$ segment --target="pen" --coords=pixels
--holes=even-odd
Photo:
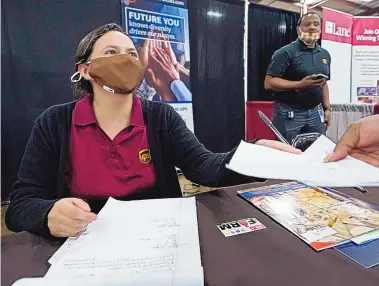
[[[283,143],[290,145],[288,142],[274,126],[272,122],[259,110],[258,113],[259,116],[263,121],[275,134],[279,140]],[[364,194],[368,194],[368,191],[364,188],[360,186],[355,186],[354,188]]]
[[[273,131],[280,141],[286,144],[290,145],[277,129],[276,129],[271,121],[259,110],[258,113],[259,116],[268,127]]]
[[[368,191],[364,188],[360,186],[355,186],[354,188],[364,194],[368,194]]]

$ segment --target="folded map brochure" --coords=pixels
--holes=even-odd
[[[313,188],[297,182],[289,182],[289,183],[274,185],[237,192],[241,197],[272,218],[308,244],[317,251],[336,246],[349,241],[354,237],[379,228],[379,207],[354,198],[342,193],[329,188]]]

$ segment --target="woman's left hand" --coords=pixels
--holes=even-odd
[[[291,153],[296,154],[300,154],[303,152],[300,150],[295,148],[290,145],[278,141],[272,140],[261,139],[257,141],[256,140],[255,144],[275,149],[282,151]]]

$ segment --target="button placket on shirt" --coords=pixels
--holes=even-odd
[[[117,152],[116,145],[112,142],[110,145],[110,151],[112,160],[114,165],[117,165]]]

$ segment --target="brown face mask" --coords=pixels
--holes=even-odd
[[[144,72],[140,61],[136,58],[126,54],[108,57],[101,57],[90,61],[89,68],[89,74],[95,82],[102,86],[107,91],[118,94],[130,94],[136,89],[141,82],[144,76]]]

